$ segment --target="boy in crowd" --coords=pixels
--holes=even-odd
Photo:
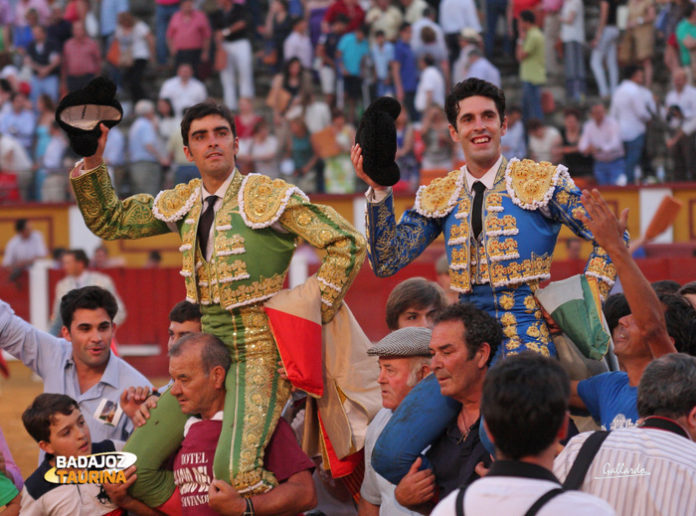
[[[113,451],[122,447],[123,443],[109,440],[93,443],[88,425],[76,401],[65,394],[44,393],[38,396],[22,415],[23,424],[28,432],[46,455],[39,467],[27,478],[21,496],[21,514],[30,516],[101,515],[107,514],[116,515],[126,514],[119,507],[140,515],[150,515],[161,514],[127,495],[125,490],[135,479],[135,466],[125,471],[127,482],[119,485],[81,484],[65,484],[48,482],[45,478],[46,473],[56,465],[55,456],[73,457]],[[118,499],[118,506],[111,500]]]
[[[390,293],[386,303],[386,322],[390,332],[401,328],[410,327],[427,327],[432,328],[432,320],[434,315],[447,305],[444,291],[439,285],[420,277],[412,277],[398,284]]]

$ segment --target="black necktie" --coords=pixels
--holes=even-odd
[[[474,197],[472,211],[472,228],[475,240],[476,238],[477,240],[482,229],[482,210],[483,194],[486,188],[482,182],[476,181],[473,185]]]
[[[207,206],[200,218],[198,229],[198,239],[203,257],[207,259],[207,247],[210,231],[210,229],[215,217],[214,206],[218,197],[215,195],[211,195],[205,199]]]

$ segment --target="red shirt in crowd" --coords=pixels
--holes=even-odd
[[[212,510],[208,504],[209,487],[213,477],[213,460],[221,430],[222,422],[220,418],[195,422],[190,426],[174,461],[174,477],[180,496],[182,507],[182,514],[186,516],[211,516],[219,514]],[[301,449],[289,424],[281,418],[266,448],[264,458],[264,468],[274,473],[278,482],[282,483],[298,472],[314,469],[314,463]]]

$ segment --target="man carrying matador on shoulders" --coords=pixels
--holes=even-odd
[[[96,153],[79,162],[70,174],[78,205],[90,230],[104,239],[139,238],[170,232],[179,232],[187,299],[201,305],[203,331],[217,336],[228,346],[233,362],[227,374],[223,427],[214,459],[215,477],[230,480],[235,489],[246,496],[266,491],[277,484],[272,474],[263,469],[263,453],[290,392],[290,383],[277,373],[279,354],[262,304],[281,290],[298,236],[321,251],[322,261],[317,277],[321,298],[321,320],[331,321],[365,257],[365,239],[331,207],[311,204],[305,194],[290,184],[258,174],[241,175],[234,165],[238,146],[232,114],[226,107],[208,101],[187,109],[181,125],[185,154],[200,170],[201,178],[159,193],[156,197],[140,193],[122,201],[117,198],[101,156],[109,133],[104,124]],[[186,418],[173,395],[163,394],[147,425],[137,430],[125,448],[138,456],[138,471],[156,471],[180,443]],[[173,493],[173,484],[155,479],[146,484],[136,482],[131,493],[153,507],[162,506]]]

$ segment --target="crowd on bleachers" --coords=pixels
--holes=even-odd
[[[462,162],[463,156],[449,138],[442,106],[450,86],[468,77],[479,77],[504,87],[512,101],[504,144],[504,155],[561,162],[583,183],[614,184],[695,179],[696,90],[691,83],[696,16],[692,2],[655,0],[508,0],[272,0],[268,3],[233,0],[157,0],[153,3],[123,0],[1,0],[0,5],[0,193],[3,200],[62,202],[71,199],[64,170],[76,158],[52,118],[56,103],[64,93],[80,88],[99,73],[116,81],[127,122],[112,131],[107,161],[121,194],[157,191],[197,175],[182,152],[178,124],[184,108],[210,96],[218,98],[237,113],[240,170],[289,177],[307,192],[351,193],[364,187],[352,177],[348,153],[360,115],[371,100],[382,95],[394,95],[404,107],[397,129],[398,155],[403,180],[396,188],[408,191]]]

